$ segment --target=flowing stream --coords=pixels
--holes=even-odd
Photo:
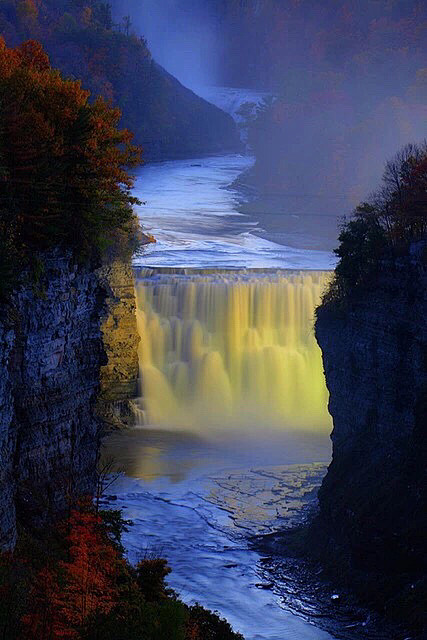
[[[105,455],[113,454],[118,466],[125,470],[107,499],[134,523],[123,539],[132,562],[148,552],[167,557],[173,570],[168,582],[188,602],[198,602],[217,611],[249,640],[321,640],[362,636],[335,633],[320,603],[304,592],[304,585],[271,576],[266,569],[267,558],[250,548],[250,538],[256,533],[270,533],[303,521],[316,501],[316,493],[330,459],[330,421],[320,353],[313,335],[314,311],[335,262],[329,252],[294,249],[273,240],[264,240],[255,233],[257,225],[235,211],[240,196],[229,186],[253,161],[251,157],[238,154],[154,164],[140,170],[135,193],[145,202],[140,211],[142,223],[157,239],[135,262],[140,335],[141,396],[136,409],[140,426],[131,431],[112,435],[105,443]],[[218,100],[232,103],[230,110],[237,110],[238,91],[222,92]],[[325,599],[339,597],[331,591]]]

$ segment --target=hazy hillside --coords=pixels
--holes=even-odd
[[[50,56],[52,64],[68,75],[78,79],[96,95],[101,94],[119,106],[123,113],[123,124],[134,131],[136,139],[144,148],[145,156],[151,158],[189,156],[237,148],[237,135],[232,119],[215,107],[200,99],[183,86],[154,62],[145,40],[133,34],[130,25],[125,22],[114,25],[109,4],[93,0],[4,0],[0,5],[0,31],[10,47],[30,38],[41,40]]]
[[[287,227],[325,235],[333,240],[338,219],[347,213],[375,187],[381,176],[383,157],[393,155],[404,143],[421,141],[427,134],[427,84],[426,53],[427,13],[425,4],[417,1],[359,0],[353,3],[273,0],[249,1],[243,5],[235,0],[210,1],[217,6],[224,38],[222,71],[223,80],[232,84],[241,83],[270,88],[276,97],[262,109],[252,128],[251,142],[258,162],[250,178],[263,197],[255,208],[258,214],[271,214],[277,226],[277,215]]]

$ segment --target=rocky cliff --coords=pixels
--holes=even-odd
[[[130,340],[126,332],[131,332],[134,304],[129,270],[114,265],[103,271],[109,283],[95,271],[74,264],[70,258],[53,252],[46,257],[44,271],[38,283],[24,285],[14,294],[10,303],[2,306],[0,320],[0,547],[13,547],[19,525],[24,524],[36,528],[66,508],[68,499],[73,496],[93,492],[96,480],[96,463],[102,422],[95,411],[100,385],[100,367],[103,366],[102,385],[115,398],[122,402],[135,383],[135,354],[131,353],[135,339]],[[124,367],[117,364],[122,357],[125,363]],[[122,349],[114,353],[114,344]],[[123,302],[117,299],[123,292]],[[108,380],[110,375],[114,381],[110,384]]]
[[[137,396],[138,388],[138,345],[140,340],[136,323],[136,307],[133,272],[130,263],[117,259],[110,264],[103,267],[99,272],[100,280],[106,291],[107,312],[104,317],[101,329],[103,338],[103,343],[107,358],[107,362],[101,369],[101,391],[98,404],[98,412],[102,419],[106,428],[119,428],[133,424],[135,415],[133,410],[132,399]]]
[[[15,522],[14,485],[12,478],[12,466],[14,445],[10,427],[14,411],[11,379],[7,369],[14,342],[14,336],[9,319],[6,315],[8,311],[5,307],[0,307],[1,312],[0,329],[0,485],[1,489],[0,498],[0,547],[10,547],[14,543],[16,535]]]
[[[333,459],[319,494],[320,514],[312,529],[316,547],[322,560],[342,580],[352,587],[368,602],[375,605],[388,615],[420,628],[425,625],[423,601],[425,597],[427,560],[425,550],[427,490],[426,460],[427,456],[427,279],[426,260],[419,255],[382,264],[378,275],[369,286],[357,291],[347,301],[326,303],[317,311],[316,336],[322,350],[327,384],[330,392],[329,408],[333,418]]]

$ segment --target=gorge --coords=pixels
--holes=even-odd
[[[424,640],[426,627],[426,416],[427,402],[426,269],[427,143],[408,144],[386,163],[380,190],[368,195],[381,169],[379,159],[405,137],[422,131],[424,70],[417,68],[422,58],[423,9],[417,1],[348,5],[277,0],[165,0],[164,6],[148,0],[139,12],[137,1],[4,0],[0,12],[0,640]],[[337,216],[347,214],[363,195],[365,199],[337,229]],[[145,154],[122,125],[132,126]]]

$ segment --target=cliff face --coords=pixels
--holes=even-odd
[[[422,626],[422,598],[426,591],[426,563],[425,544],[427,489],[426,463],[427,453],[427,272],[422,260],[409,258],[384,265],[376,281],[367,289],[357,292],[344,306],[331,303],[319,308],[315,334],[322,350],[327,384],[330,392],[329,408],[333,418],[333,459],[319,494],[320,514],[313,528],[321,557],[368,601],[378,605],[389,614]]]
[[[13,548],[19,523],[37,528],[66,509],[70,497],[94,493],[96,479],[96,467],[100,436],[106,426],[121,426],[132,422],[130,399],[136,395],[138,370],[137,350],[139,339],[136,324],[133,276],[131,266],[119,260],[97,271],[75,266],[70,259],[53,252],[45,257],[45,269],[38,285],[22,286],[9,304],[0,306],[0,548]]]
[[[100,423],[93,413],[99,386],[99,369],[105,358],[101,339],[100,318],[104,308],[104,292],[95,273],[72,265],[69,258],[52,255],[46,258],[46,266],[37,293],[31,285],[22,287],[2,314],[0,325],[0,353],[1,371],[0,382],[1,416],[0,437],[1,484],[0,501],[0,547],[12,547],[16,536],[16,527],[18,523],[39,527],[48,519],[66,508],[68,496],[91,493],[94,488]]]
[[[116,259],[111,265],[105,266],[99,271],[99,276],[107,294],[106,302],[107,310],[102,326],[103,343],[107,358],[107,362],[101,369],[101,390],[98,406],[98,410],[107,428],[118,428],[133,424],[134,418],[132,407],[132,398],[137,397],[138,387],[138,352],[139,336],[136,323],[136,306],[133,274],[131,265]]]
[[[7,318],[3,317],[6,310],[0,307],[3,316],[0,322],[0,485],[1,489],[0,498],[0,547],[10,547],[15,542],[15,512],[13,482],[11,477],[12,473],[12,465],[13,443],[10,430],[13,414],[13,400],[10,375],[8,373],[8,364],[14,340],[14,336]]]

